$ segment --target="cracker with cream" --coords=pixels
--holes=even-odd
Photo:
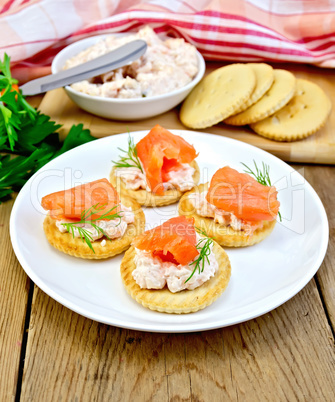
[[[132,138],[128,138],[128,151],[121,150],[124,154],[118,161],[114,161],[114,165],[110,174],[110,181],[117,189],[118,193],[134,198],[140,205],[151,206],[162,206],[172,204],[179,200],[182,194],[194,187],[198,183],[200,175],[199,168],[195,159],[197,155],[195,148],[180,136],[174,134],[159,125],[155,125],[145,137],[135,144]]]
[[[196,233],[193,220],[181,216],[169,219],[160,226],[146,232],[134,239],[133,246],[126,252],[121,264],[120,270],[123,283],[130,296],[145,307],[159,312],[181,314],[195,312],[212,304],[225,290],[230,279],[231,269],[229,258],[223,249],[216,243],[205,235]]]

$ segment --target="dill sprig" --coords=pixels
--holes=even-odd
[[[121,155],[119,161],[111,161],[113,162],[115,167],[119,168],[128,167],[136,167],[140,169],[143,174],[143,170],[140,161],[138,157],[136,146],[132,137],[129,134],[128,141],[128,149],[127,151],[120,148],[117,148],[126,155],[122,156]]]
[[[209,258],[208,258],[211,252],[211,247],[213,243],[213,239],[207,236],[207,234],[199,228],[196,228],[197,232],[204,236],[197,242],[196,247],[199,252],[199,255],[196,260],[195,260],[191,263],[188,265],[190,266],[194,265],[194,269],[189,277],[185,282],[186,283],[191,279],[197,270],[198,270],[199,274],[204,271],[205,263],[207,261],[209,265]]]
[[[83,242],[86,242],[90,249],[95,253],[94,249],[92,245],[93,238],[90,231],[77,225],[84,224],[89,224],[100,233],[106,237],[110,240],[108,236],[101,227],[97,226],[94,222],[101,220],[111,220],[118,219],[120,220],[118,224],[119,225],[121,221],[121,216],[119,212],[113,213],[111,212],[118,206],[115,206],[103,214],[96,218],[90,219],[93,215],[100,211],[104,208],[106,204],[99,205],[99,202],[81,213],[81,220],[77,222],[67,222],[62,224],[67,230],[75,239],[75,230],[77,230]]]
[[[262,170],[258,167],[255,161],[256,160],[253,160],[255,168],[255,171],[254,171],[244,163],[242,161],[241,164],[247,169],[243,171],[249,174],[255,177],[255,178],[260,184],[268,186],[272,186],[270,176],[270,166],[262,162]],[[281,222],[282,220],[281,213],[278,210],[278,215]]]
[[[266,163],[262,162],[262,166],[263,170],[259,169],[254,159],[255,171],[255,173],[252,169],[242,162],[240,163],[248,170],[244,170],[244,172],[249,174],[255,177],[255,178],[260,184],[268,186],[272,186],[271,181],[269,174],[270,170],[270,166],[265,164]]]

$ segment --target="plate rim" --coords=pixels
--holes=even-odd
[[[104,316],[100,314],[92,314],[84,308],[79,306],[60,295],[51,288],[41,279],[35,273],[21,251],[16,236],[15,220],[21,201],[35,176],[40,173],[42,169],[47,169],[49,165],[53,165],[57,160],[70,158],[71,153],[78,152],[79,148],[89,147],[90,143],[83,144],[64,153],[46,164],[29,179],[23,187],[16,198],[11,211],[9,227],[10,231],[10,238],[14,252],[22,268],[32,281],[44,292],[57,302],[74,312],[93,320],[105,324],[127,329],[138,330],[146,332],[169,333],[185,333],[212,330],[238,324],[244,322],[254,319],[270,312],[285,303],[296,295],[299,291],[303,289],[314,276],[320,267],[325,257],[328,248],[329,238],[329,223],[325,208],[320,198],[317,193],[308,181],[298,172],[284,161],[269,152],[248,143],[220,135],[190,130],[170,129],[171,132],[185,134],[193,133],[203,136],[209,135],[217,137],[220,141],[233,143],[237,146],[254,149],[275,159],[277,163],[284,166],[297,174],[304,179],[304,183],[315,200],[319,205],[319,210],[322,217],[324,242],[322,240],[317,259],[310,265],[314,268],[310,270],[309,275],[305,275],[291,288],[286,292],[285,297],[281,298],[279,302],[269,303],[265,309],[257,308],[254,314],[245,313],[235,320],[230,320],[226,323],[217,321],[199,325],[197,322],[184,324],[178,323],[171,323],[168,328],[163,327],[159,328],[162,324],[139,323],[139,325],[126,324],[128,320],[123,321],[118,319],[113,322],[106,320]],[[99,142],[108,141],[117,137],[121,138],[130,135],[141,135],[146,133],[150,130],[139,130],[116,134],[97,139],[93,142]]]

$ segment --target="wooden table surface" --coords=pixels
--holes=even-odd
[[[49,297],[28,278],[15,257],[9,237],[9,219],[13,201],[0,205],[0,400],[45,401],[231,401],[335,401],[335,356],[334,339],[335,317],[335,169],[329,166],[295,165],[296,169],[304,167],[305,177],[317,191],[327,211],[330,228],[330,243],[324,262],[315,276],[302,291],[283,305],[269,313],[245,323],[211,331],[183,334],[161,334],[122,329],[98,323],[74,313]],[[36,107],[42,98],[36,97],[30,100]]]

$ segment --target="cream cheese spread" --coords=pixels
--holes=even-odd
[[[204,269],[201,273],[197,270],[189,281],[185,282],[190,276],[194,269],[194,265],[179,265],[169,262],[162,262],[160,258],[151,256],[153,255],[149,252],[135,248],[135,260],[136,267],[132,274],[135,281],[141,288],[154,289],[161,289],[167,286],[170,291],[174,293],[187,289],[192,290],[200,286],[214,276],[218,268],[218,263],[212,249],[213,245],[211,245],[211,252],[208,256],[208,262],[206,258],[205,259]]]
[[[108,36],[65,62],[64,70],[70,68],[93,59],[134,40],[139,39],[145,40],[148,46],[144,55],[129,65],[123,67],[89,80],[85,80],[71,85],[74,90],[90,95],[111,98],[134,98],[149,97],[169,92],[187,85],[194,78],[198,71],[198,62],[196,48],[182,39],[172,38],[162,41],[148,25],[135,34],[123,36]]]
[[[263,222],[259,222],[258,224],[249,225],[251,224],[238,218],[232,213],[219,209],[212,204],[207,201],[206,197],[207,191],[197,192],[193,193],[188,196],[189,201],[190,201],[195,209],[196,213],[201,216],[206,217],[213,218],[215,222],[221,225],[228,226],[237,231],[244,231],[246,235],[250,235],[258,228],[263,227]]]
[[[134,222],[134,214],[131,208],[120,204],[121,213],[120,213],[121,219],[117,218],[112,220],[98,220],[94,222],[95,225],[101,228],[106,235],[111,239],[121,238],[124,234],[127,228],[127,225]],[[78,224],[75,226],[83,228],[90,233],[93,241],[103,238],[104,234],[97,230],[90,224],[86,223],[84,224]],[[59,220],[61,221],[56,221],[56,225],[61,233],[66,233],[67,231],[66,227],[61,224],[65,223],[70,222],[65,220]],[[73,231],[75,237],[81,237],[80,232],[74,226],[74,233]]]
[[[164,189],[167,190],[177,188],[179,191],[184,192],[192,189],[195,184],[193,179],[193,175],[196,170],[188,164],[182,164],[181,168],[177,170],[170,171],[168,175],[169,179],[168,181],[163,183]]]
[[[147,186],[146,176],[139,168],[135,167],[126,167],[124,168],[116,168],[114,171],[115,176],[119,177],[124,183],[127,189],[134,190],[142,189],[146,189],[147,191],[151,191],[149,186]]]
[[[192,189],[195,184],[193,178],[194,173],[195,169],[188,164],[182,164],[181,168],[177,170],[171,171],[168,176],[169,180],[163,183],[164,189],[165,191],[175,188],[182,192],[184,192]],[[151,191],[150,187],[147,184],[146,175],[142,173],[140,169],[136,167],[129,167],[125,168],[116,168],[114,172],[115,176],[120,177],[124,183],[127,189],[136,190],[140,189],[144,189],[149,192]]]

